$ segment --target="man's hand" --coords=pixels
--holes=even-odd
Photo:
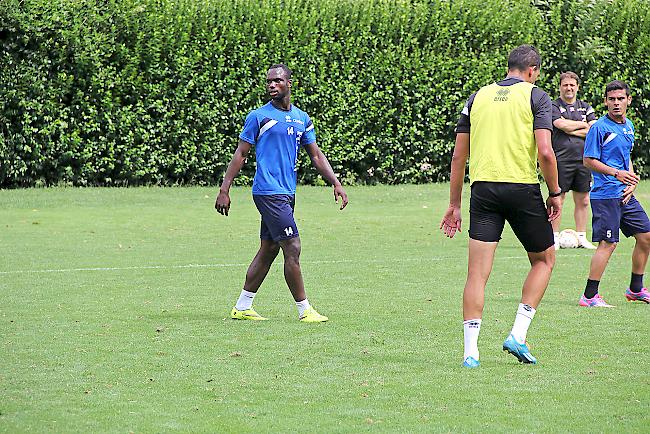
[[[228,216],[228,214],[231,202],[228,192],[222,191],[220,190],[215,203],[215,208],[219,213],[223,215]]]
[[[340,196],[341,200],[340,210],[342,210],[346,207],[348,203],[348,199],[347,195],[345,191],[341,185],[335,185],[334,188],[334,195],[335,203],[336,201],[338,204],[338,199]]]
[[[461,223],[462,219],[461,214],[461,210],[459,206],[452,205],[450,204],[447,210],[444,215],[440,224],[440,228],[447,237],[453,238],[457,231],[461,231]]]
[[[637,184],[627,185],[623,192],[622,198],[622,202],[623,204],[627,204],[629,202],[633,195],[634,189],[635,191]]]
[[[618,170],[615,176],[616,179],[625,184],[629,186],[631,185],[635,185],[639,182],[640,178],[635,173],[628,171],[622,170]]]
[[[556,219],[560,216],[562,204],[560,196],[556,197],[551,197],[549,196],[546,201],[546,205],[548,217],[548,221],[552,221]]]

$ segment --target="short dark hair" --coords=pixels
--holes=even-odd
[[[560,74],[560,85],[564,79],[571,79],[575,80],[578,85],[581,83],[579,78],[577,74],[571,71],[567,71],[565,72]]]
[[[284,64],[275,64],[271,66],[270,65],[269,70],[274,69],[281,68],[285,74],[287,79],[291,79],[292,73],[292,71]]]
[[[541,65],[541,58],[537,49],[533,45],[524,44],[512,50],[508,58],[508,69],[514,69],[522,71],[526,70],[529,67],[535,67],[539,68]]]
[[[627,83],[624,82],[619,80],[614,80],[606,85],[605,92],[605,98],[607,98],[607,96],[610,91],[619,90],[625,90],[626,92],[626,96],[630,96],[630,89]]]

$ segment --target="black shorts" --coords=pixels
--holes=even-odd
[[[265,240],[272,240],[276,242],[287,239],[299,236],[298,229],[294,219],[295,196],[291,195],[280,194],[278,195],[253,195],[254,202],[261,216],[260,235],[260,239]]]
[[[559,161],[558,159],[557,164],[559,183],[562,192],[567,192],[570,190],[577,192],[589,192],[591,188],[592,177],[590,170],[585,167],[582,161]]]
[[[496,242],[500,240],[506,219],[515,234],[527,252],[543,252],[554,244],[553,230],[549,221],[539,184],[530,184],[487,182],[478,181],[473,183],[471,187],[470,210],[470,227],[469,232],[470,238],[480,241],[489,242]]]

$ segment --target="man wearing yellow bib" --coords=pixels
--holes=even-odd
[[[536,47],[522,44],[509,54],[507,78],[483,87],[469,98],[461,113],[456,130],[456,141],[451,165],[450,204],[439,226],[450,239],[461,229],[461,198],[466,165],[468,159],[471,185],[468,272],[463,297],[464,335],[463,367],[474,368],[479,366],[478,340],[484,304],[484,290],[493,265],[494,255],[506,220],[526,251],[531,267],[523,285],[522,295],[513,327],[502,348],[523,363],[534,364],[538,361],[532,356],[526,343],[526,334],[548,284],[555,261],[554,239],[551,223],[559,214],[561,207],[556,160],[551,144],[552,120],[552,104],[548,95],[534,85],[540,73],[541,59]],[[537,174],[537,162],[549,188],[549,197],[544,204]]]

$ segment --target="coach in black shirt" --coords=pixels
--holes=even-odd
[[[567,191],[572,190],[575,206],[574,217],[579,240],[579,248],[596,249],[586,238],[586,227],[589,204],[589,193],[591,185],[591,173],[583,164],[583,157],[585,137],[590,127],[596,120],[595,112],[589,104],[577,99],[577,94],[580,82],[578,76],[572,72],[565,72],[560,75],[560,97],[552,103],[553,132],[552,137],[552,145],[556,155],[559,180],[559,184],[562,191],[561,199],[563,203]],[[561,216],[552,222],[555,239],[555,249],[559,248],[558,242]]]

